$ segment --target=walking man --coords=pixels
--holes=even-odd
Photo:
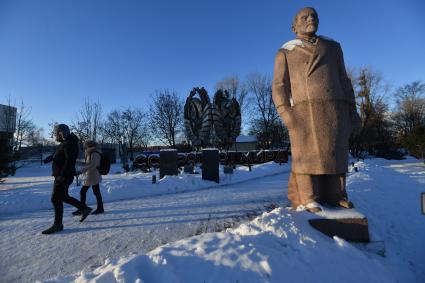
[[[73,197],[69,196],[68,191],[69,186],[72,184],[74,176],[76,172],[75,167],[76,161],[78,154],[78,139],[76,135],[70,132],[69,127],[64,124],[55,125],[54,134],[56,141],[60,142],[60,144],[53,155],[48,157],[43,161],[46,163],[52,161],[52,174],[54,178],[53,190],[51,198],[55,213],[54,224],[49,228],[43,231],[42,234],[51,234],[63,230],[63,225],[62,221],[63,215],[63,202],[68,203],[81,210],[82,214],[80,222],[83,222],[90,213],[92,209],[88,207]]]

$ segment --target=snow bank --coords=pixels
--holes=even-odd
[[[177,176],[167,176],[153,184],[151,180],[151,174],[145,173],[127,173],[112,174],[104,176],[101,186],[101,191],[104,202],[108,202],[157,195],[179,193],[194,190],[211,188],[260,178],[280,173],[289,171],[288,164],[281,165],[271,162],[263,164],[253,165],[251,173],[247,167],[239,166],[234,172],[234,174],[224,174],[222,168],[220,168],[220,185],[214,182],[202,180],[201,174],[181,174]],[[24,212],[53,208],[50,201],[53,179],[49,175],[50,173],[49,166],[37,166],[23,169],[18,176],[7,178],[0,191],[0,213],[11,213]],[[79,199],[80,186],[76,186],[75,180],[69,190],[69,194]],[[96,203],[94,195],[89,191],[87,194],[87,204],[91,205]],[[116,172],[117,168],[111,168],[111,172]],[[41,175],[36,175],[37,168]],[[26,175],[32,177],[23,177]]]
[[[308,214],[304,213],[294,213],[286,209],[278,208],[269,213],[265,213],[252,221],[237,228],[226,232],[205,234],[180,241],[157,248],[145,255],[136,255],[126,258],[116,259],[108,259],[104,265],[91,272],[83,272],[74,277],[69,277],[61,281],[93,282],[245,282],[395,282],[383,266],[340,238],[332,239],[325,236],[310,227],[307,223]]]

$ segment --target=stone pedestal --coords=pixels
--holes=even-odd
[[[177,164],[178,164],[177,154],[177,150],[172,149],[174,150],[161,150],[160,153],[160,179],[167,175],[178,175],[178,168]]]
[[[229,165],[227,165],[223,167],[223,173],[226,174],[233,174],[234,172],[233,166]]]
[[[219,183],[219,153],[218,149],[204,149],[202,152],[202,179],[205,180],[213,181]]]
[[[285,163],[289,162],[288,161],[288,153],[287,151],[279,150],[276,155],[275,162],[280,164]]]
[[[327,208],[322,212],[318,213],[316,217],[308,220],[311,226],[330,237],[337,236],[347,241],[360,242],[370,242],[368,227],[368,222],[365,216],[353,209],[333,208],[332,209]]]
[[[193,174],[194,174],[194,165],[192,164],[188,164],[184,166],[184,173]]]

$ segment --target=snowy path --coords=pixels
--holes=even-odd
[[[175,194],[149,197],[131,200],[106,203],[105,207],[107,214],[89,217],[82,225],[69,214],[74,210],[67,205],[64,212],[64,231],[51,236],[41,235],[40,231],[49,226],[53,218],[53,210],[45,210],[0,216],[1,237],[0,242],[0,277],[2,282],[32,282],[76,273],[82,270],[91,270],[103,264],[106,258],[116,258],[128,255],[134,252],[145,253],[160,245],[208,231],[220,230],[237,222],[245,220],[247,215],[257,215],[272,203],[281,204],[286,202],[286,187],[288,172],[256,181],[250,181],[227,186]]]

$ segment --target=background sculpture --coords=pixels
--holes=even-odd
[[[241,113],[239,104],[235,98],[230,98],[230,93],[226,90],[218,90],[215,94],[213,103],[213,107],[212,112],[214,128],[215,133],[221,145],[227,150],[235,142],[237,137],[240,133],[241,127]]]
[[[235,98],[231,98],[227,90],[219,90],[215,93],[213,105],[211,103],[207,91],[203,88],[193,88],[186,101],[184,108],[184,116],[186,133],[193,146],[198,147],[204,147],[210,144],[212,126],[214,130],[214,134],[218,141],[219,145],[223,147],[227,150],[235,142],[237,137],[240,133],[241,127],[241,113],[239,104]],[[199,98],[194,96],[198,94]]]
[[[198,147],[206,146],[209,142],[211,129],[212,125],[212,110],[211,103],[207,91],[203,88],[193,88],[188,97],[185,104],[184,109],[184,122],[187,135],[191,142],[193,146]],[[198,93],[199,98],[194,96]]]

